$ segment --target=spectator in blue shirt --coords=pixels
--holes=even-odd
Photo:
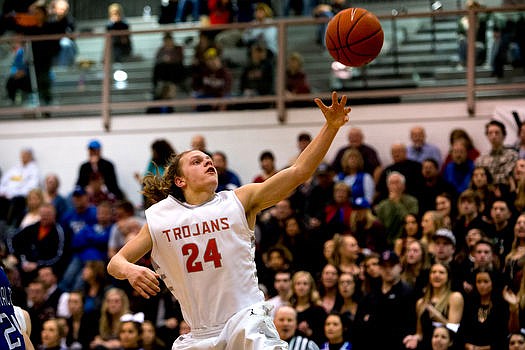
[[[60,286],[64,291],[80,290],[83,283],[81,271],[87,261],[107,261],[108,257],[107,253],[108,249],[108,244],[110,232],[113,225],[112,216],[112,205],[108,202],[102,202],[97,207],[96,215],[97,217],[97,223],[93,224],[87,224],[72,237],[71,248],[73,252],[73,257],[61,281]]]
[[[16,97],[19,90],[24,93],[30,93],[32,90],[28,67],[27,62],[25,58],[25,51],[22,42],[16,40],[14,46],[13,51],[15,52],[13,60],[9,71],[9,75],[8,79],[6,83],[6,90],[9,98],[13,104],[16,103]]]
[[[452,162],[448,163],[444,169],[443,176],[444,180],[453,185],[457,193],[461,193],[468,188],[471,180],[474,168],[474,162],[468,158],[468,153],[465,141],[462,139],[458,139],[452,144],[451,151]]]
[[[436,160],[436,161],[441,169],[442,159],[441,152],[437,146],[426,142],[426,136],[425,129],[420,126],[414,126],[410,131],[410,136],[412,144],[407,147],[407,158],[411,160],[417,161],[421,163],[426,159],[430,158]]]

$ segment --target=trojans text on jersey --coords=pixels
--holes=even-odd
[[[185,225],[173,228],[167,229],[162,231],[165,235],[168,242],[185,238],[213,233],[229,229],[230,225],[227,217],[208,220],[189,225]]]

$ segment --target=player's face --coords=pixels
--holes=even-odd
[[[206,154],[197,150],[193,150],[182,156],[181,160],[181,176],[177,177],[183,181],[180,183],[180,187],[187,187],[207,185],[214,185],[216,188],[218,180],[217,172],[210,157]]]

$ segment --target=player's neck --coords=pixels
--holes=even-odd
[[[200,205],[205,203],[209,201],[213,198],[215,193],[213,192],[204,191],[200,192],[187,191],[184,195],[185,195],[185,199],[188,204],[195,205]]]

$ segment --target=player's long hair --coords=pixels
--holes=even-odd
[[[181,189],[175,185],[174,180],[176,176],[182,175],[180,167],[180,159],[190,151],[186,151],[179,154],[173,154],[170,159],[163,176],[152,174],[146,175],[143,180],[143,189],[142,193],[147,199],[148,206],[158,202],[162,200],[171,194],[172,196],[181,201],[185,201],[184,195]]]

